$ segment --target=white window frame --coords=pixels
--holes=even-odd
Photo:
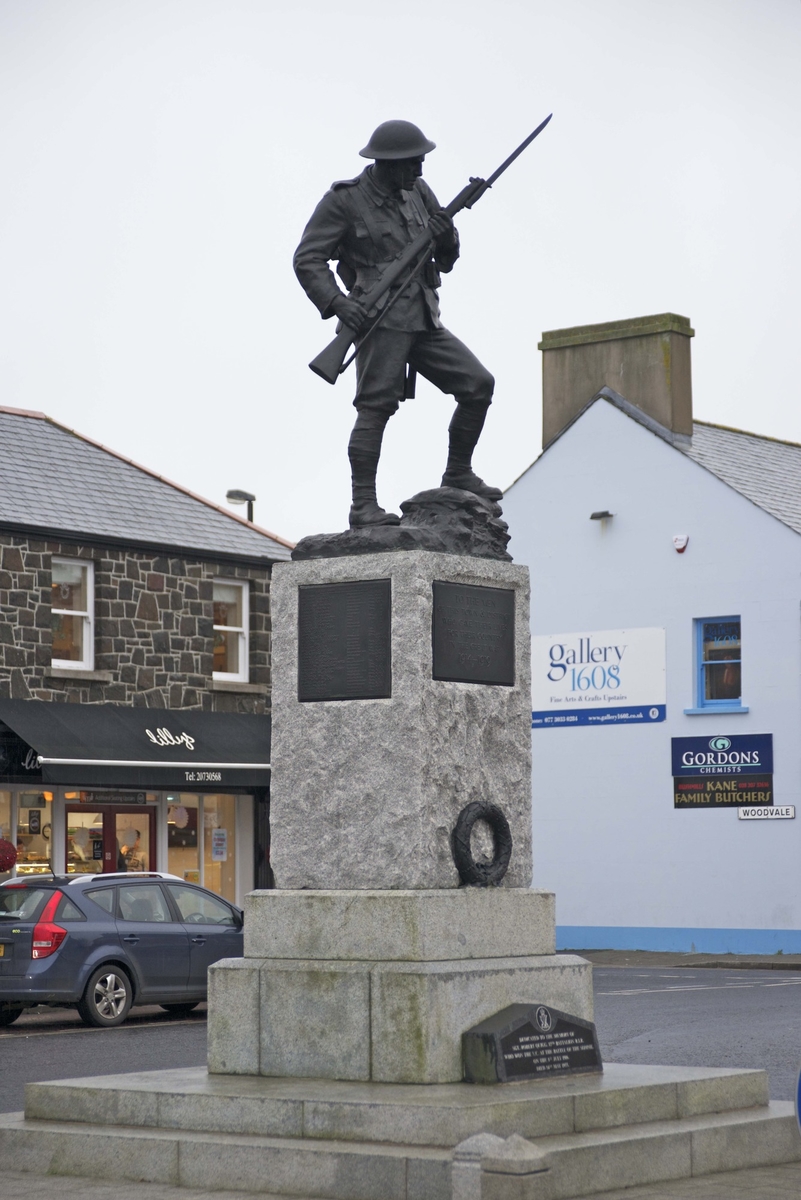
[[[213,625],[214,632],[220,631],[229,633],[239,631],[239,658],[240,668],[239,672],[223,672],[213,671],[213,680],[236,682],[249,682],[249,582],[241,579],[215,578],[212,585],[219,584],[238,588],[241,594],[242,627],[238,627]]]
[[[86,590],[87,610],[82,613],[76,610],[60,609],[51,605],[51,614],[61,614],[77,617],[83,617],[83,642],[84,656],[82,661],[51,658],[51,666],[57,670],[94,671],[94,623],[95,592],[94,581],[94,561],[74,557],[54,556],[51,565],[51,583],[52,581],[52,566],[65,565],[73,567],[77,565],[86,571]]]

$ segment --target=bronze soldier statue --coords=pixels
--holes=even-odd
[[[325,320],[335,314],[342,324],[355,331],[363,328],[371,315],[359,298],[373,286],[383,272],[426,226],[435,237],[432,256],[419,275],[384,294],[377,307],[391,306],[378,327],[356,348],[357,391],[353,402],[358,414],[348,447],[352,476],[351,527],[399,524],[400,518],[377,505],[376,476],[384,429],[403,398],[414,395],[414,376],[418,372],[458,403],[449,427],[449,454],[441,486],[464,489],[490,500],[500,500],[502,491],[486,484],[472,470],[472,453],[478,441],[493,394],[494,378],[469,349],[441,324],[437,290],[441,272],[449,272],[459,256],[459,238],[452,221],[422,178],[424,156],[436,147],[417,126],[407,121],[393,120],[379,125],[360,155],[374,161],[357,178],[335,182],[317,206],[306,227],[294,257],[294,267],[300,283]],[[349,292],[343,294],[328,264],[338,259],[337,273]]]

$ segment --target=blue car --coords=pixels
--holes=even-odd
[[[172,1013],[189,1012],[207,997],[207,968],[218,959],[243,956],[243,911],[204,888],[163,873],[76,875],[72,876],[32,876],[10,880],[0,886],[0,1027],[12,1024],[26,1008],[38,1005],[75,1006],[86,1025],[110,1028],[124,1021],[132,1005],[157,1004]]]

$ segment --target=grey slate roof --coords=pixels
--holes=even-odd
[[[721,426],[695,421],[691,445],[678,447],[691,458],[754,503],[797,532],[801,534],[801,446],[796,444]]]
[[[693,421],[693,437],[674,433],[606,385],[576,414],[542,451],[540,458],[599,400],[605,400],[720,479],[746,498],[796,532],[801,533],[801,445],[707,422]],[[522,478],[539,459],[517,478]]]
[[[246,521],[39,413],[0,407],[0,528],[35,530],[46,536],[81,537],[136,546],[152,546],[186,552],[196,551],[229,560],[242,559],[269,561],[290,559],[291,543]]]

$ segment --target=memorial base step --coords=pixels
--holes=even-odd
[[[480,1194],[488,1200],[563,1200],[602,1191],[801,1159],[801,1143],[791,1103],[768,1103],[766,1072],[608,1064],[603,1074],[503,1085],[401,1085],[209,1075],[203,1067],[27,1085],[25,1114],[0,1114],[0,1169],[26,1169],[37,1174],[83,1176],[257,1193],[300,1200],[453,1200],[451,1174],[454,1147],[480,1131],[506,1138],[518,1133],[547,1155],[548,1171],[538,1175],[491,1175]]]

